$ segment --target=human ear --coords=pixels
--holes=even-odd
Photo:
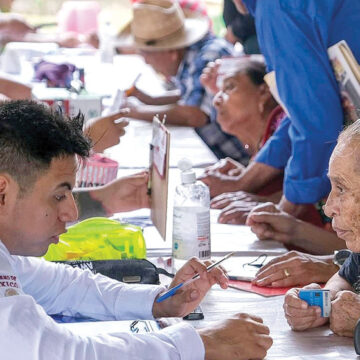
[[[6,201],[8,193],[10,186],[10,178],[5,174],[0,174],[0,209],[4,207],[6,205]]]
[[[273,98],[268,86],[264,83],[265,84],[261,84],[258,89],[259,95],[259,111],[262,115],[265,110],[271,103],[272,101],[276,102],[275,101]]]

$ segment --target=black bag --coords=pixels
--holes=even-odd
[[[57,262],[80,268],[85,270],[88,269],[94,274],[99,273],[119,281],[127,283],[155,284],[159,284],[159,273],[171,277],[175,276],[164,269],[156,267],[153,263],[145,259],[122,259],[120,260],[103,260],[89,261],[85,260],[65,261],[61,261]]]

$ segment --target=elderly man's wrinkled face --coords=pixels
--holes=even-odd
[[[329,168],[329,176],[331,183],[332,189],[325,206],[325,212],[327,216],[332,217],[332,225],[338,236],[346,242],[346,246],[351,250],[355,252],[360,252],[360,169],[357,161],[359,154],[356,144],[347,144],[340,143],[336,147],[330,159]]]
[[[241,126],[249,122],[253,117],[259,113],[259,87],[255,85],[245,73],[239,73],[235,75],[225,78],[222,85],[222,90],[215,95],[214,100],[214,105],[217,111],[217,120],[223,130],[231,134],[235,135],[240,131]]]
[[[177,72],[178,68],[177,55],[177,50],[150,51],[146,50],[141,50],[140,53],[143,57],[146,63],[151,66],[157,72],[163,75],[168,78],[168,77],[175,76]]]

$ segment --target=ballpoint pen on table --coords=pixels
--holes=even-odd
[[[181,288],[185,286],[190,284],[200,278],[200,274],[196,274],[191,278],[181,283],[170,289],[159,297],[156,301],[158,303],[172,296]],[[230,257],[235,254],[235,252],[231,252],[216,262],[208,266],[206,270],[208,272]]]

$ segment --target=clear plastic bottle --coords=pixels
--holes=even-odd
[[[173,215],[173,252],[174,270],[178,270],[185,261],[194,256],[204,260],[210,258],[211,254],[210,223],[210,196],[208,187],[202,182],[196,180],[196,176],[191,163],[188,159],[183,159],[178,162],[178,167],[181,171],[181,178],[182,184],[177,186],[175,191]]]

